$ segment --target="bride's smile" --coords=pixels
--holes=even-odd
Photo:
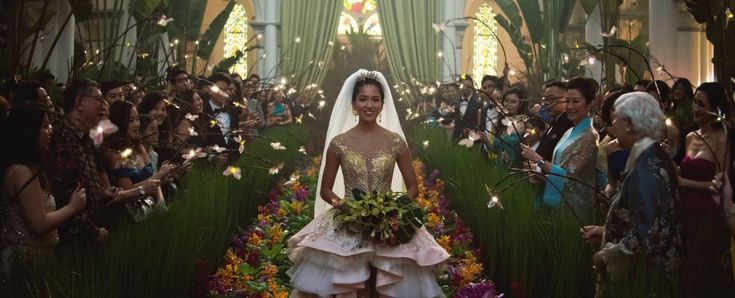
[[[361,88],[352,104],[354,111],[356,111],[361,121],[374,122],[382,110],[383,106],[383,101],[381,98],[379,89],[373,85],[366,85]]]

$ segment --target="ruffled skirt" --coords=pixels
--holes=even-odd
[[[348,233],[338,229],[333,219],[333,209],[319,215],[300,231],[288,240],[289,257],[295,265],[287,271],[296,290],[291,296],[300,297],[302,293],[309,293],[323,297],[356,297],[366,290],[377,291],[380,295],[390,297],[444,297],[441,289],[436,281],[436,276],[441,270],[442,263],[448,259],[449,255],[423,227],[418,230],[410,242],[396,246],[381,246],[362,239],[361,235]],[[371,268],[375,268],[375,289],[366,289],[366,284],[371,274]]]

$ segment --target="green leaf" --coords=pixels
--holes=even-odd
[[[180,39],[197,40],[198,38],[204,14],[207,4],[207,0],[189,0],[184,3],[177,2],[175,5],[168,5],[167,13],[167,17],[175,19],[166,27],[172,39],[178,38]]]
[[[574,0],[559,0],[561,1],[560,5],[559,24],[560,33],[564,33],[569,24],[570,20],[576,1]]]
[[[543,17],[541,14],[539,5],[538,1],[517,1],[524,19],[532,41],[534,43],[539,43],[542,37],[543,31],[544,33]]]
[[[215,18],[210,24],[208,28],[203,35],[200,41],[199,47],[197,52],[197,56],[205,60],[209,59],[211,55],[215,45],[220,35],[221,34],[229,16],[233,9],[236,2],[231,0],[227,5]]]
[[[89,19],[92,13],[93,7],[92,0],[68,0],[70,6],[73,10],[74,17],[76,22],[83,22]]]
[[[500,8],[507,18],[509,22],[519,28],[523,25],[523,21],[521,17],[519,9],[515,2],[511,0],[497,0],[496,3]],[[499,14],[495,17],[500,16]]]
[[[222,60],[213,68],[213,72],[217,72],[223,70],[228,70],[240,60],[243,56],[243,52],[238,50],[235,54],[234,56],[228,57]],[[290,205],[285,201],[281,201],[282,208],[286,208],[290,209]]]
[[[597,5],[598,4],[598,0],[580,0],[580,3],[586,14],[591,14],[594,9]]]
[[[167,8],[169,4],[169,0],[135,0],[134,3],[132,14],[136,19],[140,20],[153,17],[155,12]]]

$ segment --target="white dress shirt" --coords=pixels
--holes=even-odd
[[[224,111],[219,112],[214,115],[216,119],[218,125],[224,137],[225,143],[228,143],[228,135],[230,131],[230,127],[231,121],[229,113]],[[223,109],[223,107],[220,107],[214,103],[210,99],[209,103],[213,112],[217,109]]]

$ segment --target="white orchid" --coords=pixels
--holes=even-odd
[[[446,28],[446,23],[432,23],[432,27],[436,32],[440,32],[445,30]]]
[[[210,148],[215,152],[220,153],[221,153],[227,149],[223,147],[221,147],[219,146],[215,144],[215,145]]]
[[[157,22],[157,25],[162,27],[166,27],[168,24],[174,20],[174,18],[167,18],[166,15],[161,15],[161,16]]]
[[[284,164],[285,163],[278,163],[278,164],[271,167],[268,172],[269,172],[270,175],[274,175],[278,174],[281,168],[283,168]]]
[[[238,167],[232,166],[228,166],[223,173],[223,175],[228,176],[232,176],[238,180],[242,179],[241,178],[241,169]]]
[[[187,113],[185,116],[186,119],[193,122],[194,121],[199,117],[199,115],[195,115],[193,114]]]
[[[299,152],[305,155],[307,155],[307,152],[304,146],[301,146],[298,151]]]
[[[197,148],[196,150],[192,149],[187,153],[182,155],[183,158],[187,161],[194,160],[192,159],[198,158],[202,158],[207,156],[208,155],[204,152],[203,152],[201,148]]]
[[[273,142],[269,145],[275,150],[286,150],[286,147],[284,146],[279,142]]]
[[[93,140],[93,144],[96,146],[100,145],[104,141],[104,136],[114,133],[118,131],[118,127],[114,124],[108,119],[102,119],[95,128],[90,129],[89,133],[89,137]]]
[[[188,129],[190,137],[191,136],[198,136],[198,133],[196,132],[194,127],[189,127]]]

